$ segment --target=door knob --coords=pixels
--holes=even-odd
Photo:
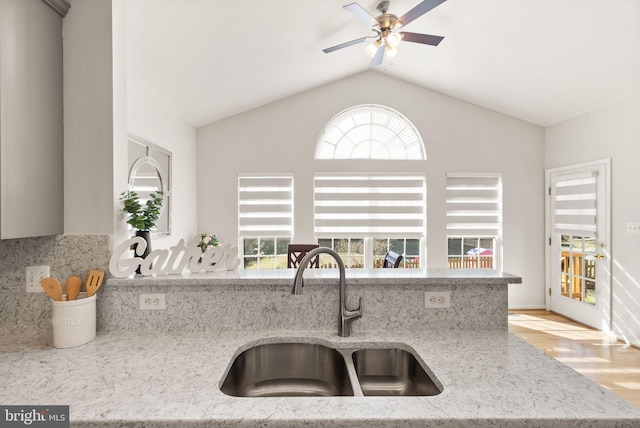
[[[605,259],[605,256],[602,254],[598,254],[594,255],[595,260],[596,259],[600,259],[599,260]]]

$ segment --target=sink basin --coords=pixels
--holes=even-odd
[[[254,346],[244,351],[235,358],[221,387],[222,392],[228,395],[242,397],[330,396],[353,396],[353,389],[349,380],[345,359],[336,349],[317,344],[305,343],[273,343]]]
[[[220,387],[221,391],[227,395],[240,397],[369,396],[430,396],[439,394],[442,390],[434,380],[435,378],[416,357],[412,352],[392,346],[369,348],[359,348],[351,345],[338,349],[319,344],[293,342],[291,343],[271,343],[256,345],[245,350],[234,359]]]
[[[371,348],[355,350],[352,355],[354,367],[364,396],[430,396],[439,394],[442,390],[434,382],[414,355],[406,350],[394,348]]]

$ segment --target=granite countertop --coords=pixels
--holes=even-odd
[[[99,334],[93,342],[76,348],[53,349],[50,338],[41,335],[0,335],[0,404],[5,405],[70,405],[71,426],[88,427],[196,427],[215,426],[250,427],[337,426],[362,427],[432,427],[450,423],[457,427],[527,426],[532,427],[637,427],[640,423],[640,410],[506,331],[404,331],[358,333],[346,338],[337,337],[335,332],[274,330],[257,332],[195,333],[181,334],[118,332]],[[441,394],[429,397],[323,397],[301,398],[240,398],[227,396],[220,391],[219,385],[234,355],[254,343],[295,339],[322,343],[337,347],[375,346],[381,342],[401,343],[413,349],[432,371],[444,388]]]
[[[513,275],[492,269],[346,269],[346,279],[349,284],[386,285],[397,283],[404,285],[432,285],[444,282],[454,285],[476,285],[519,284],[523,282],[521,277]],[[121,286],[142,285],[152,283],[156,285],[229,285],[238,284],[249,285],[253,284],[266,285],[292,285],[296,269],[277,269],[275,270],[237,270],[233,271],[221,270],[205,273],[191,273],[187,271],[181,274],[157,276],[139,276],[124,278],[109,278],[105,284],[112,286]],[[304,282],[313,285],[334,284],[339,272],[334,269],[307,269],[304,273]]]

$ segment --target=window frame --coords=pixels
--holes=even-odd
[[[278,252],[278,240],[285,240],[287,244],[291,242],[291,239],[286,237],[252,237],[246,236],[242,238],[241,265],[243,270],[262,270],[285,269],[287,268],[287,261],[288,253],[285,245],[285,251],[282,253]],[[273,247],[274,251],[273,254],[261,254],[262,242],[266,240],[273,240]],[[250,240],[257,240],[257,250],[256,254],[246,254],[246,241]],[[262,259],[273,258],[273,262],[271,267],[262,267]],[[246,265],[248,260],[252,260],[255,259],[256,264],[256,268],[247,269]],[[283,262],[283,267],[279,267],[279,258],[281,258]]]
[[[402,240],[403,251],[399,252],[394,249],[392,250],[403,256],[400,267],[410,269],[417,268],[421,268],[423,260],[422,254],[423,238],[388,238],[372,237],[373,254],[372,267],[375,268],[381,268],[384,263],[384,259],[386,252],[391,251],[391,241],[398,240]],[[407,254],[407,240],[418,240],[418,254]],[[385,254],[380,255],[376,253],[376,241],[381,241],[386,239]],[[410,263],[413,266],[407,266],[409,257],[414,260]],[[376,259],[381,256],[380,260],[379,263]],[[415,259],[417,259],[417,266],[415,263]],[[376,265],[380,263],[380,266]]]
[[[362,104],[350,107],[340,112],[327,122],[317,140],[314,158],[318,160],[343,159],[386,160],[427,160],[424,143],[420,134],[411,121],[399,112],[387,106],[376,104]],[[363,151],[369,154],[363,157]],[[379,153],[386,153],[382,157]]]

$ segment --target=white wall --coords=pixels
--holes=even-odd
[[[195,129],[186,123],[154,97],[127,80],[126,65],[126,0],[72,0],[70,11],[63,23],[64,38],[65,164],[65,234],[108,234],[112,236],[112,246],[117,245],[128,237],[126,221],[119,195],[126,190],[128,173],[127,138],[129,132],[169,150],[174,154],[172,236],[153,238],[153,248],[167,248],[182,238],[189,240],[196,234]]]
[[[631,222],[640,222],[640,198],[638,194],[638,183],[640,183],[640,145],[637,140],[640,133],[640,94],[628,98],[602,109],[547,128],[546,132],[545,167],[550,168],[606,158],[611,158],[612,188],[611,248],[612,266],[612,328],[615,333],[636,345],[640,345],[640,264],[637,259],[640,254],[640,236],[626,233],[626,223]]]
[[[171,219],[172,234],[168,236],[153,237],[152,249],[167,248],[176,244],[179,239],[184,238],[188,243],[196,236],[197,228],[196,169],[196,130],[150,93],[141,86],[130,80],[127,87],[128,100],[127,105],[128,125],[129,133],[141,138],[172,152],[172,215]],[[122,224],[126,222],[125,215],[121,211],[118,215]]]
[[[364,172],[391,171],[424,172],[427,176],[427,258],[429,267],[445,267],[447,262],[445,193],[446,172],[497,172],[503,174],[504,200],[504,271],[523,276],[524,284],[510,287],[510,306],[515,307],[544,307],[544,153],[544,130],[537,126],[372,71],[368,71],[224,120],[199,128],[197,136],[198,230],[218,234],[223,242],[237,243],[237,175],[244,172],[291,172],[295,174],[295,242],[314,242],[312,221],[313,173],[321,171],[360,171]],[[385,104],[397,110],[411,120],[421,134],[425,143],[428,161],[315,161],[313,157],[317,138],[324,125],[336,114],[351,106],[365,103]]]

